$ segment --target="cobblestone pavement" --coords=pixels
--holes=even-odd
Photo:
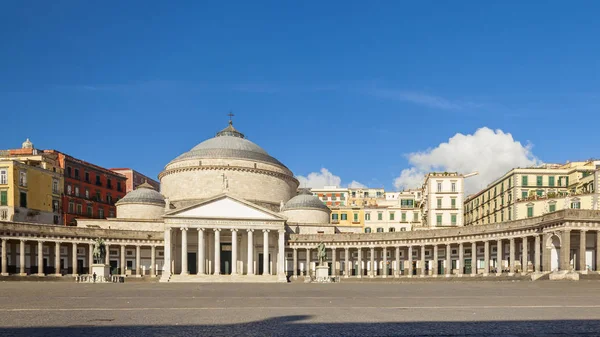
[[[600,335],[600,281],[562,282],[542,281],[538,282],[456,282],[381,284],[174,284],[140,283],[110,284],[86,284],[39,282],[0,282],[0,336],[263,336],[392,335],[492,335],[515,336],[581,335],[589,336]]]

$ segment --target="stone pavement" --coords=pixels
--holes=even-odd
[[[572,335],[591,336],[600,335],[600,281],[564,282],[470,282],[375,284],[159,284],[152,283],[93,284],[22,282],[0,282],[0,336],[283,336],[374,335],[472,335],[523,336]]]

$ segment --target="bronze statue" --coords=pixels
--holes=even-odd
[[[104,264],[105,260],[106,252],[106,248],[104,239],[98,238],[94,241],[94,246],[93,253],[94,263]]]
[[[325,246],[323,242],[321,242],[317,247],[317,257],[319,262],[319,266],[323,266],[327,258],[326,250]]]

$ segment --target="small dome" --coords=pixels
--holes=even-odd
[[[22,143],[22,148],[25,149],[31,149],[33,148],[33,144],[29,139],[28,137],[25,142]]]
[[[313,195],[307,190],[302,190],[299,194],[288,201],[284,206],[282,210],[284,211],[288,210],[311,209],[317,209],[329,212],[329,208],[319,199]]]
[[[183,160],[198,159],[225,158],[255,160],[260,161],[284,167],[286,166],[271,156],[263,149],[259,146],[245,138],[244,134],[235,129],[230,121],[228,126],[216,134],[216,136],[202,142],[194,147],[189,151],[182,154],[170,162],[167,166],[175,162]]]
[[[160,205],[164,206],[165,202],[164,197],[149,184],[146,182],[140,185],[134,190],[126,194],[122,199],[117,202],[117,205],[121,204],[130,203],[148,203]]]

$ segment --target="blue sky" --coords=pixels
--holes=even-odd
[[[354,180],[366,185],[399,188],[395,180],[405,170],[423,171],[431,168],[485,171],[478,185],[519,162],[560,162],[597,157],[600,71],[599,2],[509,1],[492,3],[476,1],[360,2],[290,2],[134,2],[35,1],[31,2],[3,2],[0,8],[0,107],[4,124],[1,148],[17,148],[27,136],[40,148],[54,148],[106,167],[131,167],[155,177],[167,162],[227,125],[227,112],[233,110],[235,126],[302,177],[325,168],[345,185]],[[441,156],[431,152],[457,134],[472,135],[468,151],[458,138],[452,152]],[[426,151],[427,163],[416,163],[410,153]],[[496,132],[475,134],[483,126],[503,133]],[[470,158],[479,158],[489,166],[483,167]],[[494,143],[501,155],[489,150]],[[498,157],[507,159],[498,164],[493,161]]]

